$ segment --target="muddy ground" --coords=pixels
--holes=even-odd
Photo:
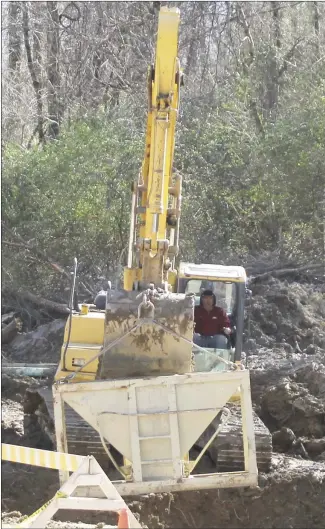
[[[255,410],[272,433],[274,453],[271,472],[259,475],[259,487],[255,489],[229,490],[151,495],[129,499],[131,510],[139,515],[141,523],[151,528],[210,527],[242,528],[246,527],[271,529],[308,527],[323,528],[325,516],[325,285],[321,282],[314,284],[269,278],[265,281],[252,283],[253,298],[250,310],[250,321],[246,325],[246,362],[251,371],[252,398]],[[57,472],[4,462],[2,466],[2,501],[3,521],[14,524],[21,514],[30,514],[54,495],[58,488]],[[42,447],[45,441],[41,436],[30,439],[24,433],[22,402],[24,391],[31,381],[2,376],[2,442]],[[25,336],[25,346],[21,335],[3,353],[9,361],[57,362],[63,330],[61,322],[53,322],[50,327],[38,328],[37,334]],[[49,332],[55,335],[55,346],[44,355],[42,345],[48,341]],[[86,521],[111,523],[115,521],[101,515],[94,515]],[[74,524],[81,519],[78,513],[75,517],[61,512],[59,518],[69,520]]]

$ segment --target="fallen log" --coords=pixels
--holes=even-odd
[[[14,318],[15,314],[15,313],[13,310],[12,312],[6,313],[1,316],[1,324],[5,324],[10,323],[10,321]]]
[[[322,273],[324,269],[324,265],[306,265],[300,267],[294,268],[278,269],[263,273],[250,278],[250,284],[253,284],[257,282],[264,281],[272,277],[280,279],[288,276],[299,275],[299,274],[312,275],[319,273]]]
[[[1,330],[1,338],[2,344],[7,344],[11,342],[17,334],[18,332],[22,330],[22,321],[18,318],[14,318],[7,326],[2,329]]]
[[[66,315],[70,313],[69,309],[67,305],[49,300],[33,294],[28,291],[20,291],[19,294],[23,299],[29,301],[38,306],[59,314]]]

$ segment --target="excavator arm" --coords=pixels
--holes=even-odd
[[[178,33],[180,14],[178,9],[162,7],[159,14],[155,64],[148,69],[148,115],[144,159],[138,179],[133,185],[132,205],[127,266],[124,271],[124,289],[128,291],[135,290],[143,290],[151,284],[168,291],[168,282],[173,288],[176,278],[174,264],[178,249],[178,238],[181,203],[181,175],[174,176],[172,171],[175,139],[175,129],[179,105],[179,94],[182,77],[178,55]]]

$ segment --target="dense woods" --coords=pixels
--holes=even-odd
[[[144,149],[145,118],[147,106],[146,83],[147,66],[153,61],[159,5],[165,2],[13,2],[2,2],[2,276],[4,297],[13,298],[18,291],[30,292],[61,303],[67,300],[67,289],[74,255],[79,259],[80,296],[90,295],[102,277],[116,278],[125,262],[131,194],[130,185],[138,173]],[[181,22],[179,51],[185,79],[178,125],[174,169],[182,173],[184,182],[181,239],[182,260],[248,264],[262,257],[270,266],[324,264],[325,253],[325,4],[321,2],[192,2],[168,2],[181,9]]]

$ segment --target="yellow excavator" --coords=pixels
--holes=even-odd
[[[93,304],[73,305],[73,288],[71,296],[71,314],[67,321],[60,361],[52,389],[30,393],[25,402],[26,413],[36,416],[59,452],[94,455],[111,478],[121,494],[207,489],[217,487],[236,487],[257,485],[258,468],[266,471],[271,461],[271,435],[252,409],[249,373],[241,363],[246,287],[246,274],[242,267],[211,264],[176,263],[178,252],[182,189],[181,175],[173,172],[175,129],[179,106],[180,89],[183,83],[178,53],[178,33],[180,14],[177,8],[161,7],[159,15],[155,64],[148,69],[148,94],[149,102],[144,160],[138,177],[133,186],[127,266],[124,270],[124,289],[108,288],[97,295]],[[193,343],[195,305],[200,302],[200,294],[206,288],[212,289],[218,305],[224,308],[230,318],[232,331],[225,349],[202,348]],[[209,473],[202,463],[205,456],[210,458]],[[67,480],[67,473],[61,472],[61,481]]]

